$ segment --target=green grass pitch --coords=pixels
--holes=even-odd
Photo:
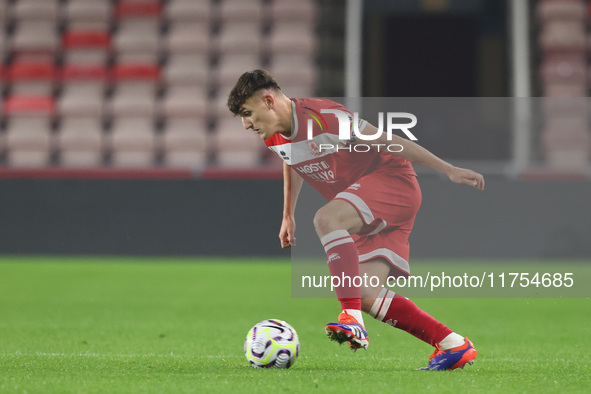
[[[587,299],[417,299],[418,305],[473,341],[479,353],[475,365],[451,372],[420,372],[413,369],[425,365],[432,349],[410,335],[367,317],[366,321],[371,341],[369,350],[355,353],[326,339],[323,326],[338,316],[339,306],[335,299],[295,299],[290,297],[290,266],[286,261],[230,259],[7,258],[0,258],[0,393],[78,393],[287,392],[291,393],[396,392],[510,392],[589,392],[591,385],[591,301]],[[300,357],[290,370],[257,370],[250,367],[243,356],[244,337],[252,324],[267,318],[280,318],[292,324],[298,332],[302,345]]]

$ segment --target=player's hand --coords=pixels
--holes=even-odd
[[[284,217],[281,226],[279,237],[281,244],[281,248],[288,248],[296,245],[296,239],[294,235],[295,233],[295,219],[292,217]]]
[[[462,168],[454,167],[448,174],[450,180],[455,183],[468,185],[473,187],[479,190],[484,190],[485,184],[483,175],[471,170]]]

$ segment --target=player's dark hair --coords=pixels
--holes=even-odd
[[[273,75],[266,70],[256,69],[256,70],[245,72],[240,77],[230,93],[227,102],[227,106],[233,114],[237,115],[243,104],[258,91],[262,89],[272,89],[281,90],[281,89]]]

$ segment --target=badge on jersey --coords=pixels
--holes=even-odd
[[[314,156],[317,156],[321,154],[320,146],[319,145],[316,141],[312,139],[313,140],[308,140],[307,143],[308,148],[311,150]]]

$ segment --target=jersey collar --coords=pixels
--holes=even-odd
[[[291,136],[289,137],[282,136],[286,139],[289,140],[293,140],[297,136],[298,130],[298,122],[295,99],[294,101],[292,98],[291,103],[292,110],[291,129]]]

